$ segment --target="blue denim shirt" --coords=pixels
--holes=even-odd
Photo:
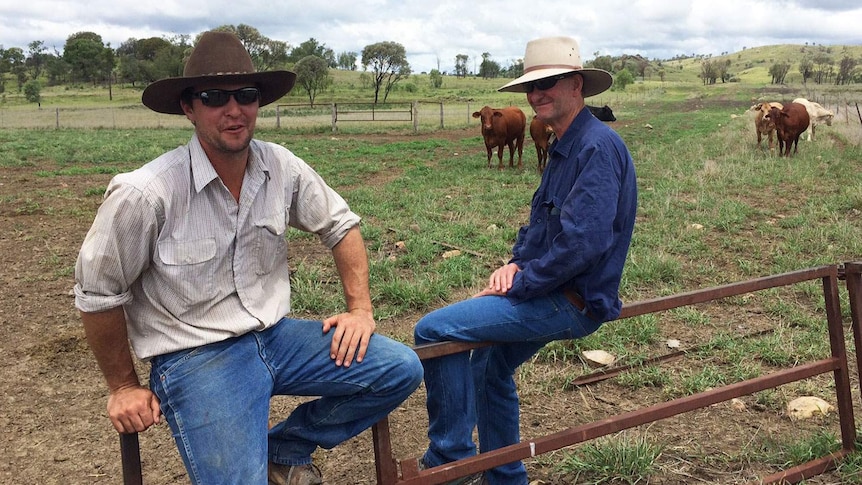
[[[637,188],[634,164],[628,149],[617,133],[594,117],[587,109],[582,109],[563,136],[553,143],[549,150],[549,158],[539,186],[532,199],[529,224],[521,228],[514,246],[512,260],[522,269],[516,275],[508,296],[515,299],[527,299],[571,287],[583,297],[589,311],[600,321],[612,320],[618,317],[622,305],[618,293],[623,268],[632,237],[637,205]]]

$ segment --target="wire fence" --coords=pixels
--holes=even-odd
[[[343,131],[392,130],[420,132],[442,129],[456,129],[478,125],[472,114],[487,103],[473,100],[454,100],[450,101],[404,101],[384,103],[360,102],[274,104],[260,108],[256,126],[263,128],[304,131],[330,131],[334,133]],[[148,129],[189,127],[190,123],[184,116],[155,113],[142,105],[121,105],[108,107],[45,106],[24,105],[0,108],[0,129]],[[835,113],[835,121],[856,124],[862,123],[859,105],[862,100],[829,93],[805,93],[810,100],[818,102]],[[586,100],[594,106],[610,105],[618,114],[627,105],[652,99],[661,99],[661,89],[634,93],[612,92]],[[532,111],[523,95],[513,95],[508,98],[495,101],[494,107],[518,106],[530,117]],[[739,113],[745,112],[750,107],[743,102],[739,107]]]
[[[339,131],[383,129],[411,130],[415,132],[443,129],[456,129],[479,124],[471,115],[488,103],[477,100],[459,100],[431,101],[419,100],[381,103],[359,102],[274,104],[260,108],[257,121],[257,127],[290,130]],[[191,126],[185,116],[156,113],[139,104],[104,107],[54,106],[22,105],[7,107],[0,106],[0,129],[136,129],[179,128]],[[657,96],[657,92],[617,93],[590,99],[591,104],[608,104],[613,106]],[[532,112],[523,94],[514,94],[505,98],[497,98],[492,107],[517,106],[529,116]]]

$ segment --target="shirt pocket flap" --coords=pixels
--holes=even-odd
[[[166,241],[160,242],[158,246],[160,258],[165,265],[190,265],[202,263],[210,260],[214,258],[216,253],[216,244],[213,238],[190,241]]]

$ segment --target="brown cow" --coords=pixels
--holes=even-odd
[[[772,107],[766,117],[772,120],[776,128],[776,132],[779,144],[779,156],[783,154],[786,157],[790,156],[791,143],[794,145],[794,155],[797,151],[799,138],[808,127],[810,120],[808,113],[804,105],[797,103],[789,103],[780,110],[776,107]]]
[[[773,136],[775,131],[774,123],[769,118],[765,118],[766,115],[772,107],[777,107],[779,110],[783,108],[783,104],[776,102],[761,102],[751,107],[750,110],[756,112],[755,119],[755,125],[757,136],[757,145],[760,149],[763,134],[768,137],[768,147],[771,152],[774,148]]]
[[[553,128],[540,120],[534,116],[531,122],[529,130],[532,138],[535,144],[538,159],[537,168],[539,173],[543,172],[548,158],[548,149],[550,141],[550,137],[554,134]]]
[[[481,110],[471,114],[475,118],[481,118],[481,132],[483,136],[487,152],[488,167],[491,168],[492,148],[496,147],[499,161],[497,168],[503,170],[503,147],[508,145],[510,153],[510,167],[513,167],[514,152],[516,145],[519,159],[518,169],[522,169],[522,158],[523,142],[525,137],[526,117],[522,110],[516,107],[511,107],[496,109],[485,105]]]

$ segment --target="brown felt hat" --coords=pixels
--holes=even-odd
[[[602,69],[584,68],[581,59],[578,42],[574,38],[560,36],[536,39],[528,42],[524,58],[524,74],[497,90],[503,92],[527,92],[528,84],[539,79],[575,72],[580,73],[584,80],[583,96],[587,97],[599,94],[610,88],[614,80],[610,73]]]
[[[244,83],[258,87],[261,93],[260,106],[269,104],[279,99],[290,91],[295,84],[296,74],[287,70],[255,72],[250,55],[237,36],[231,33],[210,31],[203,34],[191,53],[185,65],[182,77],[167,78],[156,81],[147,86],[142,95],[143,104],[154,111],[169,114],[184,114],[180,104],[181,93],[189,87],[209,83],[239,84]]]

